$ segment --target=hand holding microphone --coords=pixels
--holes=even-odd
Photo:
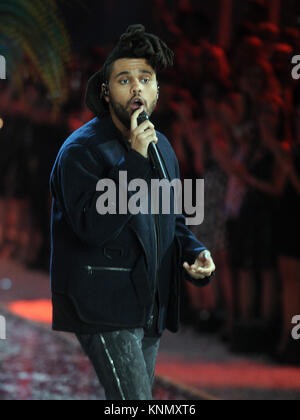
[[[160,179],[168,179],[168,176],[156,145],[158,142],[154,126],[149,120],[149,116],[147,114],[144,110],[144,106],[136,110],[132,116],[131,123],[131,140],[132,148],[140,153],[147,158],[149,153],[150,160],[157,169],[159,174]]]
[[[158,141],[155,130],[154,125],[148,120],[150,119],[146,119],[139,125],[138,119],[139,115],[144,111],[144,105],[134,112],[131,118],[131,131],[130,140],[132,149],[136,151],[146,158],[148,157],[148,152],[149,144],[153,142],[155,145]]]

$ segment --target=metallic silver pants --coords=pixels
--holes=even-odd
[[[101,384],[104,388],[107,400],[152,400],[152,388],[154,380],[155,367],[160,341],[159,337],[146,337],[144,329],[141,328],[90,335],[76,335],[84,351],[89,358],[95,370]]]

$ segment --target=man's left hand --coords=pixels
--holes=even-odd
[[[215,272],[216,268],[216,267],[209,251],[205,250],[200,253],[195,261],[194,265],[189,265],[186,261],[183,265],[189,275],[193,278],[197,280],[200,279],[206,279],[204,278],[209,277]]]

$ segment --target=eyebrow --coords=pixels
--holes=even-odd
[[[128,71],[125,71],[121,72],[115,76],[115,80],[116,79],[121,76],[124,75],[128,75],[132,74]],[[148,74],[152,76],[153,74],[154,73],[148,70],[140,70],[139,72],[143,74]]]

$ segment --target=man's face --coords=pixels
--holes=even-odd
[[[116,60],[113,64],[112,70],[109,82],[109,95],[105,97],[109,105],[111,114],[113,115],[129,130],[131,126],[131,117],[135,110],[142,105],[149,116],[153,113],[158,101],[158,86],[155,72],[151,66],[147,63],[145,59],[125,59]],[[135,103],[135,99],[140,99],[141,103]]]

